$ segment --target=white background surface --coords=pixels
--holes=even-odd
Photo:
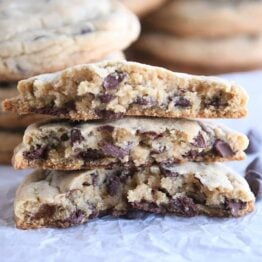
[[[11,261],[61,261],[65,262],[86,261],[90,262],[97,261],[159,261],[173,261],[177,262],[184,261],[250,261],[262,261],[262,202],[257,203],[257,211],[243,218],[233,219],[218,219],[202,217],[188,218],[150,216],[146,219],[133,221],[121,219],[106,218],[93,220],[87,224],[68,229],[44,229],[23,231],[15,228],[13,217],[13,201],[16,188],[19,183],[29,171],[15,171],[8,167],[0,167],[0,262]],[[223,121],[229,126],[246,133],[251,128],[257,128],[262,134],[262,72],[255,72],[251,73],[226,75],[224,78],[236,81],[245,87],[250,95],[249,109],[250,113],[248,119]],[[242,174],[246,166],[256,155],[252,155],[242,162],[237,162],[230,164]]]

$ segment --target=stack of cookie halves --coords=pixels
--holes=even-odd
[[[248,140],[246,136],[219,125],[204,121],[192,120],[198,118],[240,118],[247,114],[247,95],[241,87],[215,78],[201,77],[171,72],[165,69],[132,62],[121,61],[108,61],[94,64],[79,65],[53,74],[41,75],[18,82],[20,96],[3,101],[4,110],[21,114],[34,113],[56,116],[57,120],[35,123],[27,128],[21,145],[16,148],[12,163],[16,169],[33,168],[38,169],[26,178],[18,189],[15,204],[15,213],[16,223],[19,228],[58,227],[66,227],[83,223],[92,218],[104,215],[123,216],[137,210],[162,214],[172,214],[189,217],[201,214],[222,217],[239,217],[254,210],[254,196],[244,178],[218,162],[244,159]]]
[[[65,1],[55,0],[51,1],[41,0],[36,1],[26,0],[14,0],[12,1],[0,1],[0,26],[1,30],[0,37],[0,103],[5,99],[13,96],[18,95],[16,87],[17,81],[38,74],[54,72],[75,65],[83,63],[95,62],[111,58],[118,59],[123,58],[122,51],[134,41],[138,37],[140,30],[140,25],[136,16],[120,4],[115,1],[109,0],[94,1],[90,0],[75,0]],[[14,147],[21,142],[24,129],[30,124],[44,117],[35,115],[17,117],[15,114],[5,113],[0,110],[0,138],[2,142],[0,149],[0,164],[6,163],[10,163],[11,158]]]
[[[205,74],[215,74],[238,71],[250,70],[262,67],[262,1],[238,0],[176,0],[170,0],[146,19],[144,24],[145,30],[137,44],[133,47],[141,52],[137,56],[138,61],[146,61],[151,64],[164,66],[177,71]]]

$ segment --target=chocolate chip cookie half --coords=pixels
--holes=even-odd
[[[172,72],[163,68],[151,66],[133,62],[121,61],[108,61],[94,64],[78,65],[57,73],[41,75],[21,81],[18,83],[19,96],[15,98],[4,100],[3,105],[4,110],[23,114],[32,113],[45,114],[75,120],[106,119],[113,119],[125,116],[145,116],[175,118],[238,118],[246,116],[248,97],[244,89],[236,84],[212,77],[197,76]]]
[[[188,163],[179,165],[158,165],[139,170],[133,169],[99,169],[80,171],[63,172],[38,170],[27,177],[17,190],[14,209],[16,224],[18,228],[25,229],[45,227],[68,227],[85,223],[91,219],[105,215],[121,216],[126,215],[130,212],[138,209],[156,213],[191,217],[202,214],[210,216],[223,217],[237,217],[245,215],[253,211],[255,207],[254,202],[254,197],[243,177],[234,173],[231,169],[219,164]]]
[[[245,158],[244,150],[248,147],[248,140],[246,136],[222,126],[207,122],[202,121],[179,119],[127,118],[113,121],[92,121],[84,123],[79,123],[57,120],[53,120],[31,125],[26,131],[24,135],[23,142],[15,151],[13,162],[14,167],[19,169],[28,168],[37,168],[63,170],[75,170],[100,167],[127,166],[148,166],[154,163],[175,163],[192,161],[199,162],[205,161],[210,162],[218,161],[241,160]]]

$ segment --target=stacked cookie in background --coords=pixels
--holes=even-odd
[[[157,9],[167,1],[168,0],[142,0],[144,1],[138,0],[118,0],[121,2],[132,11],[140,17],[142,17],[153,11]]]
[[[78,64],[111,59],[125,59],[122,51],[132,43],[138,37],[140,30],[140,25],[137,17],[123,6],[115,1],[108,0],[92,1],[88,0],[56,1],[52,1],[48,2],[44,0],[36,1],[27,0],[23,1],[16,0],[7,2],[3,1],[0,5],[0,24],[1,28],[0,39],[0,46],[1,50],[0,59],[0,102],[6,98],[13,96],[16,91],[17,81],[37,74],[53,72],[74,65]],[[5,164],[10,163],[10,159],[14,148],[21,139],[25,127],[42,118],[38,116],[23,116],[17,117],[13,114],[7,114],[0,111],[0,137],[3,142],[0,148],[0,163]]]
[[[218,162],[244,159],[248,141],[246,136],[222,126],[194,118],[240,118],[247,114],[247,95],[241,87],[215,78],[201,77],[171,72],[165,69],[126,61],[108,61],[94,64],[79,65],[53,74],[41,75],[18,82],[19,96],[4,101],[3,106],[5,110],[21,114],[34,113],[56,116],[56,119],[36,123],[28,127],[25,132],[22,144],[18,146],[14,153],[13,164],[16,169],[34,168],[38,169],[27,177],[17,190],[15,205],[16,226],[23,229],[43,227],[66,227],[84,223],[92,218],[110,214],[114,216],[127,216],[131,213],[139,211],[163,214],[174,214],[189,217],[201,214],[222,217],[236,217],[244,215],[254,210],[254,196],[244,178]]]
[[[175,71],[187,72],[201,74],[216,74],[250,70],[262,67],[262,30],[262,1],[250,1],[246,0],[242,1],[229,1],[223,0],[219,1],[197,0],[171,0],[144,20],[144,31],[139,41],[134,46],[130,59],[146,62],[153,65],[164,66]]]

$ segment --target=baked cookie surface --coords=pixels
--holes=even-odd
[[[60,0],[48,1],[43,0],[35,1],[26,0],[24,1],[14,0],[16,1],[1,1],[0,6],[0,25],[1,29],[0,38],[0,81],[13,81],[20,80],[41,73],[45,73],[57,71],[73,65],[100,60],[110,53],[124,49],[132,43],[138,37],[140,30],[140,25],[138,20],[135,15],[117,1],[105,0],[93,1],[95,0],[74,0],[65,2]]]
[[[125,116],[144,116],[176,118],[239,118],[247,115],[247,105],[248,97],[244,89],[231,82],[224,81],[218,78],[191,75],[171,72],[165,69],[127,61],[109,61],[100,63],[75,66],[57,73],[41,75],[21,81],[18,83],[19,97],[3,101],[3,108],[7,111],[16,112],[20,114],[37,113],[75,120],[106,119],[113,119]]]
[[[262,26],[262,0],[229,0],[173,0],[159,9],[146,20],[154,29],[158,29],[173,33],[177,35],[185,36],[213,38],[246,34],[257,34],[262,32],[261,26]]]

